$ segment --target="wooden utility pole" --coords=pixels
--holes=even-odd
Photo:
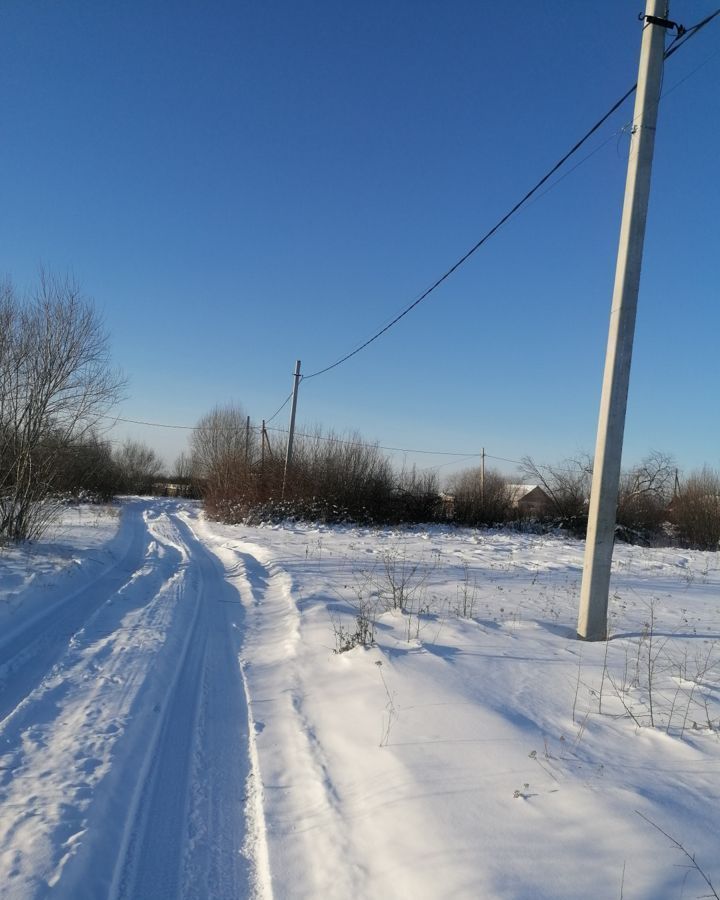
[[[247,416],[246,421],[245,446],[245,463],[247,469],[249,462],[250,438],[250,431],[251,423],[250,416]]]
[[[658,108],[662,78],[666,32],[668,28],[669,3],[665,0],[647,0],[646,13],[642,18],[643,28],[637,88],[613,294],[595,454],[577,632],[580,638],[591,641],[605,640],[607,636],[607,607],[619,488],[620,471],[631,362]]]
[[[297,400],[299,383],[301,378],[300,371],[301,365],[301,361],[297,359],[295,368],[293,385],[291,409],[285,464],[282,487],[281,499],[284,499],[286,489],[286,485],[292,461],[292,456]]]

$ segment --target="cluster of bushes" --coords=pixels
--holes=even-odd
[[[690,548],[716,550],[720,542],[720,473],[706,467],[683,478],[671,456],[653,451],[640,463],[622,475],[619,489],[616,532],[619,539],[639,543],[672,543]],[[584,537],[587,526],[588,507],[592,478],[592,458],[586,457],[566,460],[557,466],[540,466],[527,456],[522,462],[521,477],[542,488],[549,501],[545,512],[537,518],[547,526],[558,527]],[[470,469],[454,477],[448,486],[456,522],[468,525],[513,523],[518,521],[519,515],[513,488],[505,477],[496,472],[486,472],[483,481],[480,469]]]
[[[155,452],[144,443],[127,440],[118,449],[92,432],[81,440],[60,445],[53,451],[53,493],[60,497],[98,501],[107,501],[120,494],[136,494],[147,495],[157,491],[159,484],[167,480],[163,473],[163,464]]]
[[[693,473],[681,484],[680,489],[673,499],[670,510],[670,520],[675,528],[677,537],[684,546],[707,550],[717,550],[720,542],[720,473],[706,467]]]
[[[318,429],[295,436],[292,465],[285,478],[285,434],[267,433],[263,434],[250,427],[244,413],[237,407],[215,408],[198,423],[191,441],[191,466],[195,483],[199,484],[208,514],[227,522],[252,521],[292,517],[326,522],[393,523],[431,521],[437,517],[440,504],[437,476],[433,473],[421,473],[414,469],[397,472],[377,445],[364,444],[357,435],[339,436],[332,433],[325,435]]]
[[[385,523],[452,522],[468,526],[512,524],[526,526],[528,516],[518,504],[517,487],[497,471],[471,468],[452,477],[441,494],[436,473],[413,470],[396,471],[377,445],[364,443],[358,435],[324,434],[318,429],[296,435],[292,465],[284,484],[286,433],[259,433],[239,407],[219,407],[201,419],[193,435],[188,468],[211,516],[227,522],[254,522],[294,518],[330,522]],[[682,480],[671,456],[652,452],[637,466],[622,475],[618,508],[618,537],[635,542],[668,541],[705,549],[716,549],[720,540],[720,474],[705,469]],[[569,459],[556,466],[540,466],[528,457],[523,460],[518,479],[541,487],[547,503],[531,515],[542,528],[563,528],[584,537],[592,475],[592,458]]]
[[[463,525],[471,526],[503,524],[517,518],[517,513],[513,506],[513,495],[507,479],[499,473],[492,470],[483,472],[479,467],[465,470],[452,477],[447,484],[446,516]]]

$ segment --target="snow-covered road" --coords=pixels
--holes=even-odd
[[[643,900],[698,896],[708,887],[703,875],[678,848],[678,841],[716,885],[720,753],[720,559],[717,553],[615,546],[608,644],[578,644],[574,630],[584,544],[565,535],[448,528],[378,529],[308,525],[225,526],[206,520],[198,503],[130,498],[116,508],[69,507],[59,528],[38,545],[4,549],[0,557],[0,898],[11,900],[457,900],[573,900],[625,896]],[[363,617],[371,619],[374,639],[345,652]]]
[[[118,533],[97,569],[69,591],[66,577],[44,587],[45,603],[6,634],[0,648],[0,804],[0,858],[4,877],[3,898],[104,898],[162,900],[166,898],[241,898],[253,895],[253,867],[246,843],[245,805],[249,769],[246,697],[237,655],[242,637],[243,608],[236,590],[225,580],[218,561],[197,540],[180,505],[137,501],[127,504]]]

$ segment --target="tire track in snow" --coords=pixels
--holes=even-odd
[[[172,517],[186,547],[196,593],[196,616],[172,684],[168,687],[162,720],[146,756],[143,775],[127,827],[111,895],[119,900],[169,900],[211,897],[215,900],[235,900],[253,894],[254,867],[246,852],[246,786],[250,770],[247,727],[248,714],[237,653],[244,615],[237,593],[225,580],[217,560],[199,542],[188,525],[176,516]]]
[[[66,650],[72,638],[104,603],[121,589],[141,566],[148,544],[148,534],[141,524],[145,504],[130,503],[124,508],[120,530],[130,532],[130,541],[123,555],[107,569],[89,583],[51,607],[45,615],[35,617],[0,646],[0,724],[12,713],[42,680]]]
[[[184,554],[170,538],[163,541],[160,528],[152,541],[146,520],[138,516],[133,523],[148,549],[140,567],[117,593],[92,613],[51,670],[12,715],[0,725],[1,768],[0,797],[4,813],[0,823],[0,876],[5,884],[3,896],[23,898],[52,896],[72,898],[104,896],[101,888],[84,895],[81,885],[103,879],[103,845],[97,834],[112,830],[112,820],[105,816],[107,803],[105,785],[112,780],[114,756],[123,742],[129,719],[139,717],[137,708],[151,666],[169,646],[181,605],[185,573]],[[65,869],[78,868],[78,856],[84,859],[85,868],[75,885]]]
[[[258,788],[250,773],[246,693],[238,656],[245,612],[236,590],[226,582],[220,565],[177,514],[183,505],[171,501],[148,504],[143,515],[133,517],[132,545],[141,549],[133,572],[125,555],[124,580],[116,594],[97,598],[71,639],[65,634],[55,662],[0,728],[0,797],[0,881],[3,900],[97,900],[101,897],[162,900],[229,900],[270,895],[267,878],[258,887],[254,854],[263,837],[257,825]],[[101,579],[98,588],[109,589],[107,579]]]
[[[278,897],[343,898],[361,896],[364,873],[361,866],[347,863],[349,843],[346,825],[340,812],[341,802],[326,759],[304,708],[304,696],[294,660],[301,651],[300,618],[291,576],[262,548],[245,542],[219,543],[206,528],[206,536],[213,542],[229,576],[235,580],[253,616],[248,626],[243,656],[252,660],[244,665],[253,716],[261,717],[251,723],[258,755],[263,795],[269,865],[273,888]],[[311,859],[317,830],[322,830],[324,845],[333,850],[308,872],[307,880],[312,886],[310,893],[297,894],[298,886],[292,882],[292,872],[307,870],[307,860]]]

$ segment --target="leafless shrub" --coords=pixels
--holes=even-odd
[[[473,526],[483,524],[490,525],[505,522],[511,515],[511,493],[505,477],[495,470],[487,470],[483,480],[481,468],[477,467],[459,473],[448,480],[448,492],[453,498],[453,519],[460,524]]]
[[[453,612],[460,618],[472,618],[477,597],[478,587],[476,578],[470,578],[470,568],[467,561],[463,561],[463,577],[456,589],[456,602]]]
[[[338,619],[333,619],[333,627],[336,645],[334,653],[342,653],[353,649],[357,646],[368,647],[373,646],[375,639],[375,631],[378,612],[378,596],[363,594],[361,590],[352,605],[354,610],[354,627],[350,628]]]
[[[611,642],[606,643],[599,691],[588,685],[590,696],[598,699],[598,714],[607,714],[603,707],[604,685],[609,684],[623,711],[620,715],[628,716],[638,728],[648,727],[661,728],[667,733],[683,738],[687,729],[716,735],[720,729],[720,720],[716,703],[718,654],[716,642],[711,642],[692,657],[686,651],[679,660],[673,650],[673,637],[679,633],[679,628],[669,633],[658,634],[656,601],[652,599],[647,605],[647,618],[637,639],[626,639],[624,669],[619,676],[610,671],[608,652]]]
[[[681,486],[678,495],[674,498],[672,506],[672,519],[678,530],[678,534],[682,542],[687,546],[705,550],[717,550],[720,539],[720,473],[707,467],[692,473]]]
[[[378,579],[378,592],[388,610],[398,610],[405,612],[415,605],[419,593],[423,591],[431,570],[418,559],[410,558],[405,547],[398,546],[387,549],[382,556],[382,572]]]

